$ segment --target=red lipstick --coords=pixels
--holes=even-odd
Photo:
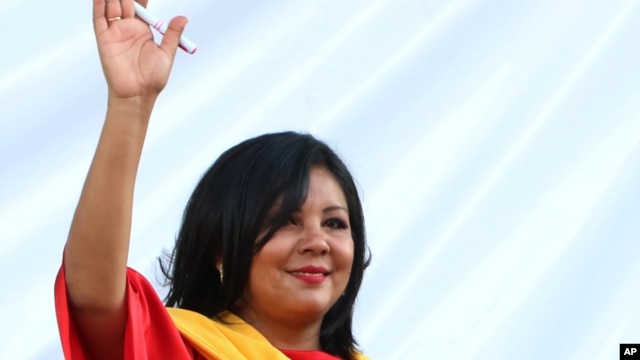
[[[319,284],[323,282],[331,272],[327,269],[320,266],[314,266],[310,265],[304,267],[288,271],[287,272],[298,279],[305,282],[309,284]]]

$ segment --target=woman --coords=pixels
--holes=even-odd
[[[354,303],[368,260],[362,209],[353,179],[344,164],[327,145],[309,135],[289,132],[265,135],[247,140],[225,152],[204,175],[189,200],[174,251],[163,266],[169,285],[166,308],[146,279],[126,266],[130,232],[134,182],[151,111],[158,95],[166,84],[186,18],[174,17],[160,45],[154,43],[149,27],[134,17],[133,0],[94,0],[94,26],[101,60],[109,91],[107,112],[101,136],[74,217],[65,249],[63,265],[56,281],[56,309],[65,358],[75,359],[366,359],[357,350],[351,327]]]

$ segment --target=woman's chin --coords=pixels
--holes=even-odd
[[[316,297],[304,296],[306,297],[301,297],[290,303],[292,312],[303,314],[314,317],[323,317],[333,305],[335,303],[329,299],[325,297],[320,298]]]

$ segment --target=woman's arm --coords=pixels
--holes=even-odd
[[[108,87],[108,100],[107,113],[98,145],[75,212],[65,249],[64,263],[68,296],[73,319],[81,331],[84,343],[92,358],[122,358],[124,332],[127,316],[125,304],[126,269],[130,235],[133,194],[135,179],[151,112],[157,97],[166,84],[177,48],[180,35],[186,24],[184,17],[173,18],[160,46],[155,44],[149,26],[134,17],[133,0],[94,0],[94,26],[101,61]]]

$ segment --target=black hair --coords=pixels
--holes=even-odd
[[[323,167],[334,175],[344,193],[348,208],[351,233],[354,243],[354,255],[350,277],[344,293],[323,317],[320,336],[321,350],[344,359],[353,359],[357,344],[352,332],[352,323],[355,301],[363,279],[364,272],[370,261],[370,253],[366,243],[363,210],[355,183],[346,165],[327,144],[310,135],[293,132],[279,132],[260,136],[246,140],[224,152],[204,174],[191,196],[186,207],[174,249],[159,265],[170,287],[164,303],[168,306],[188,309],[212,318],[224,310],[232,310],[247,285],[253,257],[271,237],[304,202],[308,191],[310,170],[314,167]],[[224,272],[224,281],[220,281],[220,273],[214,264],[221,259]],[[280,205],[274,218],[268,219],[276,201]]]

